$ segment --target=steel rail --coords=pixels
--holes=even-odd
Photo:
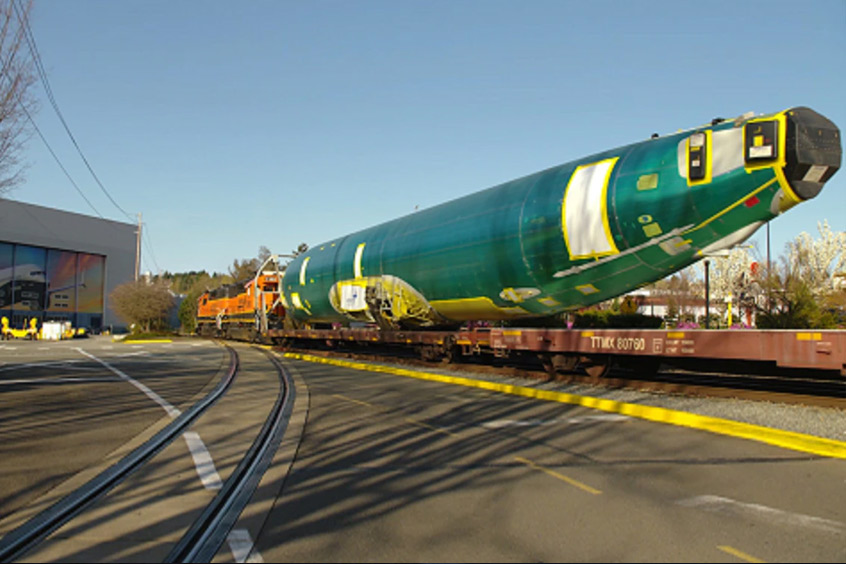
[[[37,545],[50,534],[87,508],[95,501],[126,479],[176,438],[225,393],[233,381],[238,369],[238,356],[234,349],[226,345],[230,358],[230,362],[227,374],[211,392],[174,420],[142,445],[79,488],[8,533],[0,541],[0,561],[6,562],[16,560]]]
[[[292,379],[288,372],[271,352],[262,349],[277,369],[281,383],[280,392],[273,407],[260,432],[247,453],[224,484],[220,491],[165,559],[164,562],[210,562],[220,548],[240,514],[252,496],[271,461],[284,434],[292,411],[295,398],[295,391]]]

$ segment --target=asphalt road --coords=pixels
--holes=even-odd
[[[652,561],[729,562],[747,561],[846,562],[846,460],[677,425],[684,415],[663,407],[658,422],[571,404],[346,367],[287,360],[297,383],[298,408],[266,482],[262,483],[256,506],[245,511],[251,524],[240,546],[234,537],[214,561],[391,562],[428,561]],[[0,521],[21,512],[169,418],[167,407],[179,408],[216,383],[229,364],[226,350],[211,342],[190,339],[167,344],[133,345],[95,338],[54,343],[0,342]],[[232,393],[199,431],[224,472],[238,461],[233,439],[259,424],[262,414],[256,395],[272,396],[272,384],[257,374]],[[114,525],[88,537],[109,550],[83,553],[92,561],[114,561],[117,555],[144,555],[131,547],[135,534],[124,536],[120,550],[114,548]],[[196,482],[197,473],[180,465],[162,476]],[[144,530],[143,543],[156,544],[155,534],[175,536],[174,530]],[[157,502],[174,487],[162,484]],[[139,495],[127,489],[124,493],[140,506]],[[185,445],[171,459],[184,458]]]
[[[148,345],[115,343],[105,336],[63,341],[0,341],[0,495],[0,520],[36,499],[72,476],[99,463],[112,452],[158,422],[169,418],[166,409],[137,386],[145,386],[170,406],[178,408],[207,386],[216,384],[230,361],[224,348],[210,342],[186,340],[165,345],[153,344]]]
[[[290,361],[309,388],[310,403],[306,430],[286,485],[255,546],[265,561],[339,562],[475,561],[720,562],[755,561],[846,562],[846,460],[816,456],[748,440],[569,405],[343,367]]]

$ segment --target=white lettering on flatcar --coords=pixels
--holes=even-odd
[[[638,351],[645,350],[645,345],[646,343],[644,338],[622,337],[617,338],[617,346],[618,350],[634,350]]]
[[[627,351],[642,351],[646,349],[646,342],[645,338],[631,337],[596,336],[590,336],[592,349],[614,350]]]

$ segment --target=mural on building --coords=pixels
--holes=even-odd
[[[105,256],[10,243],[0,243],[0,314],[12,319],[16,326],[35,317],[42,321],[53,320],[69,320],[81,326],[101,327],[104,306]]]
[[[103,310],[103,300],[105,261],[104,256],[79,253],[78,258],[78,265],[77,312],[82,313],[101,314]]]
[[[0,309],[11,307],[12,291],[13,255],[13,249],[12,244],[0,243]]]
[[[40,311],[44,309],[46,288],[46,273],[45,269],[46,249],[24,245],[16,245],[14,251],[14,259],[12,293],[12,306],[13,310],[30,311]]]
[[[51,312],[76,312],[76,298],[77,284],[76,273],[77,253],[55,250],[48,250],[46,270],[47,274],[47,310]]]

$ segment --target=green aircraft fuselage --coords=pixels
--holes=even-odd
[[[770,115],[718,123],[625,146],[548,169],[312,247],[288,265],[282,283],[289,318],[306,323],[352,320],[375,322],[383,326],[429,326],[473,320],[494,320],[553,315],[606,300],[682,269],[712,251],[731,247],[752,235],[763,223],[816,194],[841,165],[840,132],[834,124],[808,108],[796,108]]]

